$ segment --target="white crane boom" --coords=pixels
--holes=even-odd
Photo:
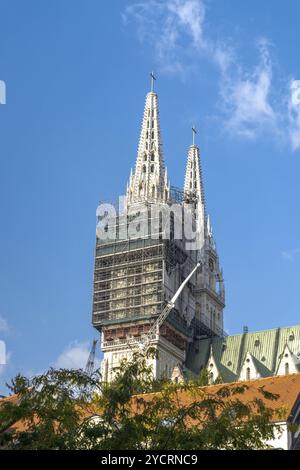
[[[174,308],[176,301],[187,283],[196,271],[201,265],[199,261],[187,277],[182,283],[172,298],[167,304],[164,308],[159,316],[149,330],[147,334],[143,339],[141,343],[138,343],[142,349],[146,350],[153,336],[159,331],[159,327],[161,326],[168,316],[171,310]]]

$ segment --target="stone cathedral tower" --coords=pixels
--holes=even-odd
[[[130,356],[137,343],[146,335],[154,321],[196,264],[201,260],[201,266],[184,288],[173,309],[151,343],[158,353],[156,358],[151,361],[154,377],[171,377],[175,368],[183,370],[187,363],[192,363],[194,347],[199,338],[223,335],[224,288],[222,273],[211,227],[206,211],[200,161],[199,148],[194,142],[195,134],[193,129],[193,144],[189,147],[184,185],[182,191],[170,186],[164,162],[159,117],[158,96],[153,90],[153,74],[151,91],[147,93],[135,168],[130,175],[123,209],[117,213],[103,211],[97,222],[103,228],[97,234],[94,279],[93,314],[92,323],[101,334],[101,348],[104,355],[102,363],[102,373],[104,380],[111,380],[123,359]]]

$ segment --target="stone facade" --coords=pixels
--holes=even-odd
[[[151,343],[158,350],[157,358],[151,364],[154,376],[171,378],[174,370],[183,370],[192,345],[205,335],[223,337],[223,310],[225,303],[224,283],[211,225],[206,212],[199,147],[193,142],[188,151],[184,188],[180,190],[170,187],[163,155],[157,94],[153,90],[147,93],[135,168],[131,173],[126,191],[125,216],[119,214],[112,220],[118,234],[122,231],[121,224],[128,230],[126,239],[102,240],[97,237],[95,264],[93,310],[93,324],[101,334],[101,348],[104,354],[102,373],[106,380],[111,380],[125,358],[129,358],[138,344],[142,342],[153,323],[196,264],[200,262],[201,266],[186,285],[175,306]],[[139,236],[132,236],[129,227],[139,226]],[[144,231],[149,223],[157,228],[149,234]],[[182,236],[177,237],[176,229],[183,228]],[[170,222],[165,223],[165,214],[170,215]]]

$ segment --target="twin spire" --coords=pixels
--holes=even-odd
[[[154,90],[155,75],[151,72],[151,91],[147,94],[146,99],[136,162],[135,172],[131,174],[127,192],[127,197],[128,203],[151,202],[166,203],[169,199],[170,187],[164,162],[161,137],[158,102],[158,97]]]
[[[158,101],[158,97],[154,90],[154,84],[156,79],[152,71],[150,77],[151,81],[150,90],[146,95],[146,99],[136,162],[135,171],[131,171],[129,182],[127,186],[127,201],[128,205],[144,202],[167,203],[170,199],[170,186],[164,162],[160,125]],[[199,147],[195,144],[195,140],[197,131],[193,125],[192,130],[192,143],[189,148],[186,169],[184,184],[184,192],[187,197],[192,196],[197,203],[197,210],[199,219],[205,225],[207,225],[207,220],[205,206],[203,182],[201,170]]]

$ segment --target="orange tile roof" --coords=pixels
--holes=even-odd
[[[274,414],[274,421],[283,420],[287,420],[300,394],[300,373],[298,374],[292,374],[285,376],[275,376],[247,381],[243,381],[199,387],[195,387],[191,393],[185,390],[178,390],[176,397],[178,406],[185,406],[201,398],[201,395],[212,395],[224,387],[231,389],[238,386],[246,385],[248,387],[242,394],[236,394],[230,398],[237,399],[246,404],[259,397],[269,409],[279,412]],[[260,388],[275,395],[279,395],[278,400],[267,400],[259,391]],[[142,395],[145,400],[150,399],[156,392]]]
[[[287,421],[295,404],[300,395],[300,373],[284,376],[276,376],[247,381],[225,384],[221,384],[202,387],[195,387],[192,394],[184,390],[178,390],[176,397],[178,407],[187,405],[193,401],[197,400],[197,392],[199,392],[198,399],[204,394],[212,395],[223,387],[233,388],[237,386],[247,385],[248,389],[242,394],[235,394],[233,399],[238,398],[244,403],[249,403],[255,398],[259,398],[264,401],[267,407],[275,411],[281,412],[280,415],[274,415],[274,421]],[[265,399],[259,391],[262,387],[268,392],[279,395],[278,399],[274,401]],[[23,432],[26,428],[26,423],[19,421],[8,428]],[[93,406],[85,412],[83,418],[85,419],[93,415],[98,414]],[[18,399],[17,394],[0,400],[0,405],[8,401],[17,402]],[[133,397],[134,400],[142,396],[146,401],[159,392],[154,392]]]

